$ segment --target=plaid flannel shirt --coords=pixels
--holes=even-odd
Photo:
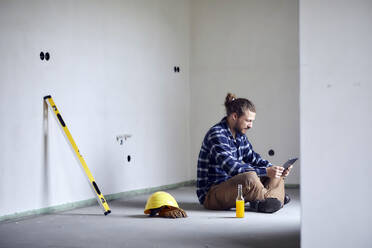
[[[254,152],[252,146],[244,134],[236,133],[236,139],[234,139],[227,123],[226,116],[221,121],[221,122],[212,127],[207,133],[203,141],[199,155],[197,170],[197,190],[196,192],[200,203],[203,204],[206,195],[212,185],[216,185],[227,180],[232,177],[238,174],[251,171],[255,171],[259,177],[266,176],[266,168],[273,165],[266,160],[262,159],[260,155]]]

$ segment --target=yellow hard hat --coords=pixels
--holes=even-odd
[[[176,201],[173,196],[166,192],[162,191],[160,191],[153,193],[148,199],[145,208],[144,213],[146,214],[150,214],[151,210],[152,209],[156,209],[165,206],[176,208],[180,208],[179,207]]]

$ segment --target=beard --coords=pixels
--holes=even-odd
[[[240,128],[237,124],[234,128],[234,129],[236,133],[245,134],[246,131],[250,129],[250,127],[244,128]]]

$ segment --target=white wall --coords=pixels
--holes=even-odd
[[[193,0],[191,4],[191,66],[190,70],[191,96],[191,143],[192,161],[195,169],[198,154],[203,137],[209,128],[220,120],[225,114],[223,105],[227,92],[235,93],[239,97],[244,97],[253,101],[256,106],[257,114],[253,129],[249,131],[247,135],[255,150],[265,158],[276,164],[280,164],[290,157],[299,155],[299,89],[298,4],[298,0],[263,1],[259,0],[249,1],[239,1],[209,0],[203,1]],[[299,184],[299,175],[300,162],[295,167],[292,173],[287,179],[287,183]],[[275,156],[269,157],[267,152],[274,148]]]
[[[300,5],[301,87],[301,156],[302,162],[301,185],[302,215],[302,247],[372,247],[371,229],[372,225],[371,198],[372,180],[372,161],[371,157],[372,123],[371,111],[372,107],[372,78],[371,74],[372,58],[372,2],[368,0],[340,1],[301,0]]]
[[[185,181],[195,178],[190,166],[189,92],[189,2],[184,0],[132,1],[0,1],[0,52],[1,56],[0,77],[0,148],[0,216],[94,197],[87,181],[50,112],[48,126],[43,125],[43,96],[51,94],[60,110],[101,191],[106,194]],[[116,143],[115,136],[127,133],[132,134],[130,149],[134,160],[130,166],[125,164],[122,148]],[[40,51],[51,53],[51,59],[48,63],[39,59]],[[172,68],[176,65],[181,66],[181,73],[175,74]],[[43,132],[44,126],[48,134],[45,147]]]
[[[273,148],[277,154],[269,159],[275,163],[281,163],[289,157],[299,155],[298,62],[298,3],[294,0],[266,1],[191,1],[184,0],[95,1],[0,1],[0,53],[2,57],[0,69],[0,196],[0,216],[8,214],[91,198],[94,196],[81,170],[51,114],[47,119],[43,117],[43,95],[52,95],[102,192],[107,194],[174,183],[196,178],[196,162],[202,138],[209,127],[224,116],[223,100],[228,90],[253,101],[257,107],[257,120],[254,128],[248,135],[257,152],[268,158],[267,151]],[[133,134],[123,150],[114,139],[117,134]],[[299,163],[287,183],[299,183]],[[48,63],[39,59],[40,51],[51,53],[51,59]],[[124,161],[129,152],[134,161],[129,165]],[[175,74],[172,68],[180,65],[181,73]],[[189,72],[189,63],[194,66]]]

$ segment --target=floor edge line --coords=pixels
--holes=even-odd
[[[96,198],[91,198],[85,200],[67,203],[36,209],[19,212],[14,212],[16,213],[0,216],[0,222],[11,221],[23,219],[28,217],[32,217],[40,215],[66,211],[71,210],[78,208],[84,207],[91,206],[98,203]],[[158,191],[177,188],[185,186],[195,185],[197,180],[187,180],[189,181],[184,181],[177,183],[148,188],[126,191],[117,193],[109,194],[104,196],[107,201],[111,201],[123,197],[131,197],[144,194],[152,193]]]

